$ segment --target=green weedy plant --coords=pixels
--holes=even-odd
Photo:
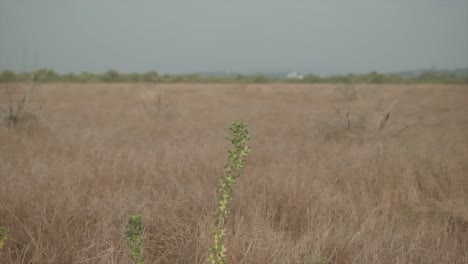
[[[7,239],[7,235],[8,231],[6,228],[0,226],[0,250],[2,249]]]
[[[213,243],[210,249],[209,258],[209,263],[214,264],[226,264],[226,253],[225,234],[226,236],[225,224],[228,214],[228,207],[231,196],[236,180],[240,175],[245,163],[246,157],[250,150],[248,143],[250,139],[246,125],[242,123],[237,122],[232,124],[229,129],[231,132],[231,137],[226,139],[231,142],[233,148],[228,151],[229,160],[224,167],[224,175],[220,180],[217,206],[216,213],[216,222],[213,229]]]
[[[145,263],[141,248],[143,241],[143,233],[144,227],[142,221],[141,215],[132,215],[128,217],[127,231],[126,232],[127,243],[130,249],[130,257],[133,262],[137,264],[143,264]]]
[[[308,257],[307,262],[307,264],[325,264],[326,261],[325,258],[321,257]]]
[[[303,261],[305,262],[299,261],[301,262],[289,262],[285,259],[282,260],[281,264],[297,263],[298,264],[304,263],[305,264],[324,264],[326,263],[326,259],[322,257],[318,257],[310,256]]]

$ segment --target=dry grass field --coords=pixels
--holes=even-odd
[[[132,84],[43,84],[34,90],[27,120],[20,120],[15,129],[0,128],[0,225],[10,230],[5,246],[0,252],[0,263],[131,263],[125,239],[125,227],[128,214],[142,214],[146,229],[144,247],[147,263],[205,263],[211,241],[210,227],[213,223],[218,179],[222,175],[228,143],[224,138],[232,121],[243,121],[248,125],[252,140],[245,170],[234,191],[228,226],[228,260],[234,263],[468,263],[468,86],[443,85],[359,85],[353,88],[340,85],[246,84],[178,84],[168,85]],[[390,118],[381,132],[377,128],[378,119],[390,109]],[[349,110],[350,127],[348,131],[346,114]]]

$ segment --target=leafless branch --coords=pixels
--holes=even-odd
[[[378,130],[383,130],[388,121],[392,110],[398,102],[399,101],[397,98],[387,110],[384,115],[382,115],[379,119],[378,123],[377,124]]]
[[[350,113],[348,109],[345,113],[342,113],[340,109],[337,107],[335,107],[335,109],[340,119],[340,120],[349,132],[351,130],[351,126]]]
[[[3,119],[7,126],[11,128],[15,126],[17,122],[19,117],[22,115],[25,108],[29,103],[34,85],[34,73],[32,73],[31,78],[27,85],[24,88],[24,95],[19,99],[15,99],[14,92],[6,83],[3,90],[5,91],[6,97],[8,101],[6,106],[0,106],[6,116]]]

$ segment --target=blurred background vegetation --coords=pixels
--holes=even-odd
[[[324,76],[313,74],[306,74],[302,79],[294,78],[287,78],[287,74],[247,74],[249,75],[235,74],[212,73],[204,74],[160,74],[155,71],[151,71],[144,73],[123,73],[113,69],[103,73],[94,73],[88,72],[60,74],[51,69],[43,68],[30,72],[15,72],[7,70],[0,73],[0,82],[18,82],[32,80],[39,83],[58,82],[89,83],[111,83],[128,82],[161,83],[272,83],[276,82],[281,83],[338,83],[361,84],[365,83],[376,84],[382,84],[386,83],[395,84],[441,83],[446,84],[468,84],[468,70],[460,70],[448,71],[440,70],[414,71],[398,73],[385,74],[376,72],[372,72],[365,74],[351,74]]]

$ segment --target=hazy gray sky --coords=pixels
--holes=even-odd
[[[165,73],[214,71],[257,72],[285,71],[314,72],[319,74],[378,71],[396,71],[410,69],[427,68],[434,64],[439,68],[468,67],[468,0],[247,0],[13,0],[0,0],[0,69],[25,70],[28,64],[52,68],[60,72],[87,71],[99,72],[111,69],[127,72],[139,72],[154,70]]]

